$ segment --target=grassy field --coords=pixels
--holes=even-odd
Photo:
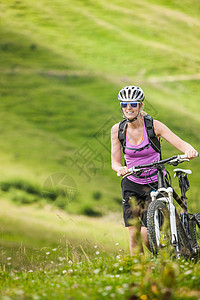
[[[72,178],[77,190],[76,201],[72,201],[66,208],[69,213],[84,213],[92,206],[95,214],[104,214],[107,209],[118,211],[121,196],[119,180],[110,168],[110,126],[122,119],[116,95],[121,87],[128,84],[140,84],[146,93],[146,111],[156,118],[164,122],[176,133],[199,149],[199,119],[200,107],[198,102],[199,88],[199,21],[197,17],[198,4],[196,3],[188,9],[187,2],[166,4],[162,2],[144,1],[134,3],[134,9],[130,9],[132,1],[123,4],[119,0],[109,4],[105,1],[75,1],[66,1],[60,0],[50,4],[46,1],[1,1],[1,65],[0,74],[1,80],[0,125],[2,129],[0,142],[1,160],[1,181],[25,180],[42,188],[47,179],[56,173],[63,173]],[[199,207],[198,185],[199,177],[197,173],[199,166],[199,160],[189,163],[194,173],[191,177],[193,205]],[[163,158],[179,152],[163,142]],[[100,194],[99,201],[95,201],[95,194]],[[184,39],[179,37],[184,31]]]
[[[199,86],[200,74],[199,42],[200,24],[199,18],[200,6],[198,0],[167,1],[161,0],[122,1],[88,0],[59,0],[52,2],[45,0],[0,0],[0,15],[1,19],[0,36],[0,166],[1,204],[0,217],[1,239],[1,299],[81,299],[89,295],[94,299],[199,299],[199,264],[183,261],[177,262],[170,259],[166,253],[155,261],[147,252],[145,257],[138,256],[133,263],[128,253],[128,236],[122,225],[120,180],[110,168],[110,128],[122,119],[117,96],[119,90],[127,84],[139,85],[146,91],[145,110],[156,119],[161,121],[200,152]],[[192,169],[190,177],[191,188],[188,193],[190,211],[200,210],[199,181],[200,160],[196,159],[180,167]],[[180,153],[164,140],[162,146],[164,158]],[[178,182],[172,178],[174,187],[178,189]],[[175,284],[170,285],[175,277]],[[164,275],[159,276],[160,269]],[[170,278],[170,283],[164,278]],[[173,173],[171,166],[168,170]]]
[[[47,206],[40,208],[36,206],[15,206],[9,202],[1,199],[1,211],[0,215],[1,229],[1,240],[0,257],[1,261],[0,276],[0,297],[5,300],[12,299],[139,299],[145,300],[150,299],[184,299],[191,300],[200,298],[199,283],[199,263],[182,259],[178,261],[171,258],[169,250],[164,251],[156,258],[152,258],[146,249],[144,255],[138,254],[134,257],[130,257],[128,249],[128,236],[122,225],[116,222],[116,215],[102,220],[80,216],[72,216],[60,210]]]

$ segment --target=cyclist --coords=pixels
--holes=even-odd
[[[148,136],[148,129],[145,124],[146,113],[142,111],[144,98],[145,98],[143,90],[139,87],[135,86],[128,86],[123,88],[119,91],[118,98],[124,119],[123,121],[114,125],[111,130],[111,161],[113,170],[122,176],[128,173],[128,169],[134,166],[151,163],[156,160],[160,160],[160,151],[153,147],[155,143],[151,142]],[[140,246],[143,253],[143,249],[139,241],[138,236],[142,237],[143,243],[149,248],[147,232],[147,208],[150,201],[150,193],[154,187],[157,187],[157,176],[155,170],[151,170],[148,174],[142,174],[139,176],[132,175],[122,179],[121,183],[123,202],[123,215],[125,226],[129,228],[130,246],[130,252],[132,256],[135,253],[139,245]],[[197,155],[197,152],[191,145],[184,141],[176,135],[165,125],[159,121],[151,119],[155,137],[158,142],[161,136],[180,151],[186,155],[186,158],[191,159]],[[123,132],[125,132],[125,138],[123,142],[119,139],[120,128],[123,124]],[[125,162],[125,166],[122,166],[121,159],[121,143],[123,146]],[[140,220],[139,225],[135,220]]]

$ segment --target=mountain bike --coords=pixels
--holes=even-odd
[[[147,173],[152,169],[157,169],[158,183],[158,189],[154,190],[150,193],[151,201],[148,207],[147,216],[147,229],[150,248],[153,255],[157,255],[161,248],[166,247],[170,244],[175,251],[177,258],[183,256],[187,258],[194,258],[198,259],[200,256],[200,213],[189,213],[188,210],[186,193],[189,188],[189,184],[188,175],[192,173],[191,170],[181,169],[174,169],[174,176],[178,178],[181,194],[180,198],[171,185],[164,166],[166,164],[177,166],[181,163],[189,160],[185,158],[185,155],[177,155],[169,158],[154,162],[149,164],[137,166],[130,168],[129,173],[122,177],[126,177],[133,174],[136,176]],[[177,209],[174,204],[174,199],[182,209],[180,215],[177,211]]]

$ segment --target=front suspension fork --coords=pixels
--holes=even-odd
[[[175,247],[178,259],[179,257],[180,259],[180,251],[179,247],[178,236],[176,222],[176,210],[175,206],[173,202],[173,189],[170,187],[168,187],[168,194],[169,200],[168,207],[170,215],[170,225],[172,241],[171,241],[173,246]]]

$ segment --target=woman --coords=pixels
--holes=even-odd
[[[111,155],[112,169],[122,176],[128,173],[128,169],[134,166],[150,163],[156,160],[160,160],[160,154],[150,141],[148,137],[148,133],[145,125],[146,113],[142,112],[144,97],[144,93],[140,87],[132,86],[122,88],[118,95],[118,100],[119,100],[124,119],[124,130],[126,130],[124,150],[125,166],[122,166],[121,161],[121,143],[119,139],[119,126],[121,126],[122,122],[114,125],[111,130]],[[123,214],[125,225],[129,229],[130,245],[130,250],[132,256],[136,251],[137,250],[139,238],[138,233],[140,230],[143,243],[149,248],[147,232],[147,208],[150,201],[150,193],[152,189],[157,187],[157,176],[154,169],[146,176],[135,177],[131,175],[123,179],[121,183],[123,200]],[[162,137],[170,143],[180,151],[184,153],[188,159],[192,159],[197,155],[197,151],[189,144],[181,139],[176,135],[166,126],[162,123],[154,119],[152,124],[154,131],[155,139]],[[138,218],[141,222],[137,222]]]

